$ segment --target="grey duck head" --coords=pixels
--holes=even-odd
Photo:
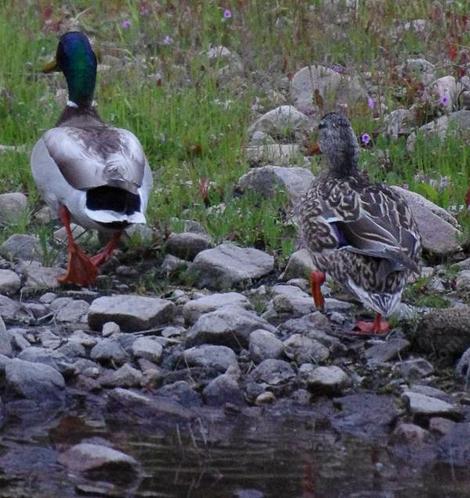
[[[357,167],[359,152],[359,145],[355,134],[348,119],[339,113],[332,112],[325,115],[320,122],[319,127],[319,144],[321,153],[325,155],[328,161],[330,168],[330,173],[336,176],[341,177],[353,175],[357,173]]]

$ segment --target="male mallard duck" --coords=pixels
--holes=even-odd
[[[152,175],[140,142],[130,131],[109,126],[102,121],[93,105],[93,97],[96,80],[97,60],[87,37],[82,32],[69,32],[60,37],[55,60],[44,68],[45,72],[59,70],[63,72],[67,81],[69,100],[55,127],[45,132],[33,148],[31,159],[32,174],[39,191],[48,205],[57,212],[66,229],[68,245],[68,265],[66,274],[58,279],[60,283],[72,283],[87,286],[95,281],[99,266],[107,260],[117,246],[122,232],[128,225],[146,222],[145,212],[152,183]],[[92,257],[87,256],[74,241],[70,227],[71,219],[82,226],[113,234],[111,240],[99,253]]]
[[[312,257],[314,264],[320,270],[311,273],[312,294],[317,308],[323,309],[324,301],[320,288],[325,279],[325,272],[330,273],[334,279],[343,285],[363,303],[377,313],[374,323],[357,322],[356,327],[363,333],[382,333],[389,330],[388,323],[381,318],[390,315],[398,304],[409,275],[418,270],[421,247],[420,236],[415,222],[405,200],[385,185],[370,183],[366,175],[358,169],[359,144],[348,119],[337,113],[329,113],[323,117],[319,125],[320,136],[319,143],[321,152],[326,156],[329,168],[317,178],[300,202],[298,210],[302,238]]]

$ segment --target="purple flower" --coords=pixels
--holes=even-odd
[[[374,109],[376,104],[376,100],[369,96],[367,100],[367,104],[369,108],[370,109]]]
[[[448,95],[444,95],[446,94],[440,96],[439,103],[441,106],[446,107],[449,105],[450,100],[448,96]]]
[[[363,133],[360,138],[361,141],[364,145],[368,145],[370,143],[371,139],[370,135],[367,133]]]
[[[131,25],[131,21],[128,19],[126,19],[121,22],[121,27],[124,29],[129,29]]]
[[[162,43],[163,45],[167,45],[167,46],[172,44],[173,42],[173,40],[171,36],[170,35],[166,35],[163,40]]]
[[[232,14],[231,10],[227,9],[225,9],[223,13],[223,17],[224,19],[228,19],[232,18]]]

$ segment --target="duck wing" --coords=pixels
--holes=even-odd
[[[146,163],[146,159],[140,142],[130,131],[106,126],[85,127],[59,126],[48,131],[44,134],[43,139],[48,152],[51,157],[68,183],[74,188],[80,190],[87,190],[102,186],[111,186],[120,188],[136,194],[138,189],[142,185]]]

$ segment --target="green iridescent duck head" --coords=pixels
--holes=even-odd
[[[73,31],[65,34],[60,38],[56,53],[56,57],[54,61],[46,65],[43,69],[44,72],[61,71],[64,73],[68,86],[69,100],[69,105],[75,105],[79,107],[88,107],[92,105],[94,91],[96,83],[97,59],[88,39],[84,33]]]

